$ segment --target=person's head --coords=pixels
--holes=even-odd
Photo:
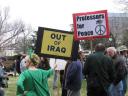
[[[24,59],[26,56],[26,54],[22,54],[21,57],[21,59]]]
[[[125,49],[120,51],[120,55],[127,56],[128,55],[127,51],[128,53],[128,49]]]
[[[39,55],[37,55],[33,53],[34,54],[28,55],[25,57],[26,65],[27,69],[29,66],[35,66],[36,67],[40,62],[40,58],[37,56]]]
[[[128,48],[124,45],[121,46],[117,48],[121,56],[122,55],[127,56]]]
[[[78,53],[78,59],[83,60],[85,57],[84,52],[80,51]]]
[[[111,57],[114,57],[117,53],[117,51],[115,47],[108,47],[106,51],[107,51],[107,55]]]
[[[48,60],[48,58],[41,56],[40,59],[42,62],[47,62]]]
[[[44,57],[41,56],[40,59],[42,61],[44,61]]]
[[[102,43],[98,43],[95,47],[95,51],[98,52],[104,52],[105,51],[105,47]]]

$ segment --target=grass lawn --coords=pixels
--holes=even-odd
[[[5,96],[16,96],[16,85],[17,77],[9,77],[8,86],[8,88],[5,88]]]
[[[8,82],[9,86],[8,88],[5,88],[5,96],[16,96],[16,82],[18,78],[19,77],[10,77]],[[53,78],[52,76],[49,80],[49,85],[51,96],[61,96],[61,88],[56,89],[58,90],[53,90],[52,87],[52,82]],[[81,96],[86,96],[86,82],[84,79],[83,82],[81,92]],[[128,96],[128,91],[126,95],[127,96]],[[59,86],[61,85],[59,84],[58,84]],[[58,94],[60,95],[57,95]]]
[[[16,82],[18,78],[19,77],[9,77],[9,79],[8,84],[9,84],[8,88],[5,88],[5,96],[16,96]],[[49,80],[49,85],[51,96],[57,96],[57,94],[60,94],[58,96],[61,96],[61,88],[59,88],[55,90],[53,90],[52,86],[52,82],[53,78],[52,76]],[[84,79],[82,86],[81,93],[82,95],[80,96],[86,96],[85,93],[86,95],[85,86],[86,83]],[[59,84],[58,84],[59,86],[61,85]]]

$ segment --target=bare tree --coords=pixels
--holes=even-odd
[[[27,29],[22,30],[22,34],[19,36],[16,37],[19,39],[15,39],[15,48],[18,53],[21,52],[26,53],[28,48],[32,45],[32,39],[31,34],[33,31],[30,26],[26,28]]]
[[[114,4],[115,3],[119,6],[116,8],[120,7],[118,8],[125,13],[128,13],[128,0],[114,0]]]
[[[118,4],[122,5],[121,10],[125,11],[123,12],[128,12],[128,0],[117,0]]]
[[[11,46],[9,45],[16,43],[14,42],[15,40],[18,36],[19,35],[22,33],[23,33],[23,31],[25,28],[25,24],[22,22],[24,21],[18,20],[14,22],[9,22],[9,8],[5,8],[2,10],[0,10],[0,48],[3,49],[9,47]]]

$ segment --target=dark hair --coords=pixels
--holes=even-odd
[[[19,60],[21,59],[21,55],[17,55],[16,59]]]
[[[95,50],[96,52],[101,51],[105,51],[105,48],[104,44],[100,43],[99,43],[95,46]]]
[[[40,62],[40,65],[39,63],[38,68],[46,70],[49,70],[50,68],[49,59],[47,57],[43,57],[44,60]]]
[[[84,52],[80,51],[78,53],[77,59],[80,59],[80,55]]]

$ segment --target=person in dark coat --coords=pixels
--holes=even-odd
[[[95,48],[95,53],[89,55],[86,59],[86,63],[84,67],[84,74],[86,78],[87,82],[87,96],[108,96],[108,90],[111,83],[113,82],[114,78],[114,66],[113,66],[111,58],[107,57],[109,56],[104,55],[105,47],[102,43],[100,43],[96,45]]]
[[[21,55],[18,55],[16,61],[16,70],[19,75],[21,73],[20,66],[21,59]]]
[[[110,92],[110,96],[124,96],[124,90],[123,90],[125,86],[124,87],[123,81],[125,77],[127,74],[127,70],[125,65],[125,61],[123,57],[124,56],[122,56],[118,54],[117,53],[117,49],[116,51],[115,47],[110,47],[108,48],[107,49],[107,54],[112,58],[114,67],[115,67],[115,79],[114,79],[112,84],[111,85],[110,90],[111,88]]]
[[[126,94],[128,87],[127,89],[128,85],[127,87],[128,75],[128,52],[127,54],[128,50],[128,49],[124,47],[124,49],[123,47],[121,51],[120,49],[120,56],[124,59],[125,67],[126,65],[127,74],[123,80],[123,85],[124,87],[123,86],[124,92]]]

